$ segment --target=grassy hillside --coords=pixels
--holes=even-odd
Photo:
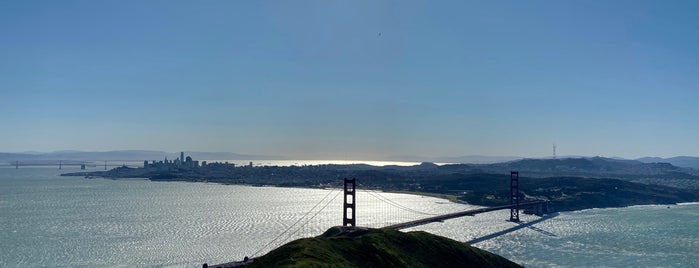
[[[568,211],[592,208],[619,207],[634,205],[661,204],[672,204],[682,202],[693,202],[699,199],[698,191],[655,185],[649,185],[614,179],[567,177],[535,178],[520,177],[520,190],[523,200],[532,199],[542,199],[551,200],[554,211]],[[458,196],[458,198],[471,204],[493,206],[509,204],[509,183],[510,177],[505,175],[483,174],[465,175],[453,174],[438,177],[421,185],[421,191],[436,193],[449,192]]]
[[[383,229],[366,229],[344,230],[340,227],[333,227],[320,236],[313,238],[299,239],[274,250],[251,263],[246,267],[522,267],[497,255],[467,245],[457,241],[423,232],[411,232],[405,233],[393,230]]]

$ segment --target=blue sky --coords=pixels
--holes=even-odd
[[[197,1],[5,1],[0,6],[0,152],[127,149],[218,151],[310,158],[378,158],[394,155],[452,156],[467,155],[508,155],[538,157],[550,155],[553,142],[561,155],[593,155],[625,157],[699,155],[699,1]]]

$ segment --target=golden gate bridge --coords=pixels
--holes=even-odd
[[[343,195],[342,216],[342,228],[388,228],[398,230],[444,221],[461,217],[470,216],[501,210],[510,210],[508,221],[520,224],[520,211],[524,210],[532,214],[542,217],[550,212],[549,201],[540,199],[523,201],[519,188],[519,172],[513,170],[510,174],[510,193],[509,204],[498,206],[476,208],[446,213],[437,213],[420,211],[401,204],[390,198],[386,197],[384,193],[366,187],[361,191],[366,198],[368,202],[363,202],[366,206],[358,207],[357,199],[358,190],[357,185],[362,186],[357,179],[344,178],[342,187],[333,188],[319,201],[301,217],[296,220],[283,231],[248,257],[247,255],[243,261],[233,262],[215,265],[204,265],[204,267],[241,267],[267,251],[273,249],[295,239],[302,238],[298,234],[311,223],[324,225],[328,228],[335,226],[338,221],[326,223],[320,223],[312,221],[342,194]],[[366,218],[368,222],[357,222],[357,215],[358,209],[363,208],[382,215],[387,221],[373,221],[371,216]],[[530,223],[540,222],[543,218]]]

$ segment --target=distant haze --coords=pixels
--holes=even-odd
[[[173,160],[181,155],[177,152],[172,152],[137,150],[123,150],[119,151],[87,152],[83,151],[69,151],[18,153],[12,153],[0,152],[0,165],[14,165],[15,161],[26,163],[38,162],[47,163],[43,160],[53,160],[54,165],[56,161],[65,160],[92,161],[127,161],[160,160],[167,158]],[[389,161],[383,164],[397,164],[390,161],[398,161],[402,164],[409,165],[414,165],[420,162],[453,163],[487,164],[509,162],[524,159],[524,157],[510,156],[487,156],[469,155],[471,156],[449,157],[401,156],[389,156],[372,159],[346,159],[368,164],[377,164],[377,161]],[[296,159],[283,156],[261,155],[249,155],[226,152],[195,152],[185,151],[184,156],[190,156],[196,160],[243,160],[247,161],[272,160],[280,160],[292,163],[296,160],[315,160],[313,159]],[[650,157],[644,157],[635,160],[645,163],[669,163],[676,166],[699,170],[699,157],[679,156],[670,158]],[[343,161],[331,161],[343,159],[315,159],[318,164],[343,163]],[[587,158],[579,156],[563,156],[558,159],[571,158]]]
[[[458,158],[474,155],[528,157],[551,157],[554,142],[559,154],[635,158],[647,156],[668,157],[699,154],[699,75],[699,37],[697,33],[699,1],[450,1],[428,2],[348,1],[225,1],[202,3],[183,1],[26,1],[6,1],[0,11],[0,152],[77,150],[84,151],[140,150],[163,151],[234,152],[241,155],[276,156],[299,159],[384,159],[391,156],[416,156],[421,159]]]

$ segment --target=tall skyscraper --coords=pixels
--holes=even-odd
[[[180,163],[184,163],[185,159],[184,156],[184,152],[181,152],[180,157]]]

